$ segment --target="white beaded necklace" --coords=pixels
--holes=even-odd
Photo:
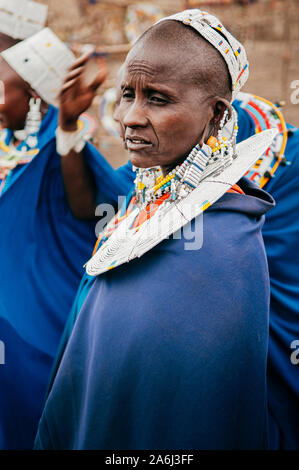
[[[136,228],[132,225],[140,212],[140,207],[135,207],[129,215],[118,225],[116,229],[86,264],[86,273],[92,276],[96,276],[143,255],[159,243],[178,231],[190,221],[194,219],[213,204],[232,186],[238,181],[264,151],[268,148],[276,134],[278,130],[270,129],[251,137],[236,146],[236,157],[232,159],[232,163],[227,165],[222,171],[219,166],[215,173],[210,173],[208,178],[203,178],[195,189],[190,191],[186,197],[176,200],[171,204],[165,201],[159,206],[153,216]]]

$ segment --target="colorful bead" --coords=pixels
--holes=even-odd
[[[218,142],[216,137],[212,136],[208,139],[207,144],[207,145],[213,149],[215,146],[216,148],[216,146]]]

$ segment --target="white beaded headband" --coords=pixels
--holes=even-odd
[[[0,33],[3,33],[13,38],[22,40],[28,38],[42,29],[46,23],[48,10],[48,6],[29,0],[0,0]]]
[[[56,100],[69,67],[71,66],[75,59],[74,55],[69,49],[54,33],[49,27],[44,29],[27,39],[7,49],[0,54],[5,60],[16,72],[21,77],[35,90],[42,99],[51,104],[57,104]]]
[[[241,89],[247,80],[249,75],[249,64],[244,46],[232,36],[220,22],[218,18],[206,12],[196,9],[189,9],[161,19],[156,24],[166,20],[174,20],[179,21],[186,25],[191,26],[218,50],[224,59],[228,67],[232,82],[232,101]]]

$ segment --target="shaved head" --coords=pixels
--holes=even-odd
[[[231,78],[226,64],[220,53],[204,38],[196,31],[193,28],[175,20],[166,20],[153,26],[142,35],[133,48],[143,48],[145,42],[158,50],[162,54],[165,52],[170,56],[180,59],[181,76],[183,81],[190,84],[195,84],[206,92],[207,96],[218,96],[226,99],[230,102],[232,94],[232,89]]]

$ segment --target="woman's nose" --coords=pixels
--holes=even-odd
[[[147,119],[144,107],[142,105],[138,100],[134,100],[130,105],[126,113],[125,113],[123,122],[125,127],[145,127],[147,124]]]

